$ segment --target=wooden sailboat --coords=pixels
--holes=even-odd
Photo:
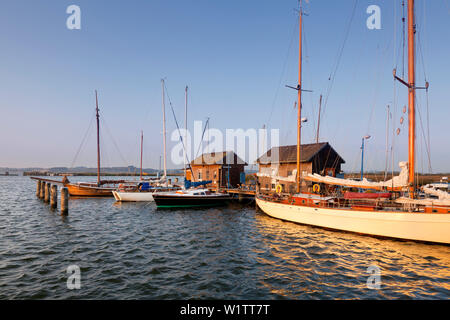
[[[68,188],[69,196],[92,197],[98,197],[113,196],[112,192],[115,188],[114,185],[116,184],[126,182],[123,180],[101,180],[101,175],[100,168],[101,163],[100,158],[100,134],[99,115],[98,98],[97,91],[95,91],[96,99],[96,114],[97,136],[97,183],[85,182],[71,183],[65,176],[62,182],[64,186]]]
[[[263,212],[272,217],[288,221],[315,226],[376,236],[439,243],[450,244],[450,193],[439,193],[439,199],[418,199],[418,190],[415,179],[415,92],[417,88],[415,82],[415,37],[414,0],[408,0],[408,82],[397,77],[394,70],[394,77],[407,86],[409,91],[409,137],[408,142],[409,156],[405,168],[408,174],[406,184],[392,182],[391,188],[386,184],[371,184],[364,181],[357,184],[355,181],[325,177],[314,175],[302,177],[300,173],[301,113],[301,75],[302,9],[300,8],[299,24],[300,32],[298,100],[297,170],[296,180],[297,186],[297,193],[293,195],[281,196],[257,194],[256,203]],[[360,188],[390,191],[392,198],[360,199],[351,199],[333,194],[312,194],[301,191],[301,178],[311,182],[339,186],[356,186]],[[423,192],[432,193],[426,187]]]

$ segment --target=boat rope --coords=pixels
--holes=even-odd
[[[338,51],[334,65],[328,79],[328,85],[325,96],[324,102],[322,106],[322,118],[324,118],[327,105],[332,88],[334,83],[339,66],[347,40],[349,35],[352,23],[354,19],[355,14],[358,1],[359,0],[355,0],[350,18],[347,27],[345,31],[343,40],[341,45]]]
[[[270,123],[278,96],[280,87],[284,77],[288,60],[291,53],[292,48],[294,40],[294,36],[296,35],[296,31],[298,28],[298,20],[296,17],[293,29],[291,35],[289,44],[282,67],[282,70],[279,79],[278,84],[272,103],[270,111],[269,116],[266,123]]]
[[[405,2],[406,1],[402,0],[402,43],[402,77],[404,80],[405,74],[405,55],[406,37],[406,29],[405,6]]]
[[[197,152],[195,156],[196,159],[198,155],[203,142],[204,135],[207,127],[209,123],[209,119],[208,117],[204,127],[202,134],[202,135],[199,146]]]
[[[190,160],[187,153],[183,139],[183,137],[181,134],[180,129],[174,110],[173,105],[170,98],[169,94],[168,89],[165,82],[164,83],[165,93],[168,99],[169,103],[172,113],[177,129],[180,139],[185,155],[186,161],[187,159],[187,164],[191,173],[192,179],[194,182],[194,174],[192,168],[190,164]],[[203,134],[202,136],[202,141],[203,139]],[[206,130],[206,125],[205,128]]]
[[[123,155],[120,150],[117,144],[110,131],[105,119],[103,115],[100,119],[103,126],[105,128],[108,135],[120,156],[122,160],[126,167],[128,167],[128,173],[131,173],[130,170],[128,163]],[[134,173],[136,173],[135,171]]]
[[[73,159],[71,164],[69,168],[73,168],[74,165],[80,153],[80,152],[88,137],[88,135],[92,127],[93,122],[95,117],[95,112],[93,112],[89,125],[81,142]]]

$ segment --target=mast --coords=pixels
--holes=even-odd
[[[408,147],[409,153],[408,157],[409,171],[409,179],[411,194],[414,198],[415,182],[415,130],[416,126],[415,121],[415,35],[416,29],[414,13],[414,0],[408,0],[408,71],[408,82],[409,86],[408,101],[409,105],[408,112],[409,126]]]
[[[99,187],[101,183],[100,178],[100,143],[99,124],[99,116],[98,99],[97,90],[95,90],[96,100],[96,114],[97,134],[97,183]]]
[[[186,86],[185,89],[185,131],[184,144],[183,142],[184,148],[184,177],[186,180],[187,174],[187,149],[186,151],[187,145],[187,113],[188,95],[188,86]]]
[[[140,179],[142,182],[143,170],[142,172],[143,156],[143,131],[141,131],[141,145],[140,162]]]
[[[301,150],[301,111],[302,107],[301,100],[301,96],[302,92],[301,88],[302,78],[302,4],[301,0],[300,0],[299,21],[299,61],[298,84],[297,88],[298,96],[298,101],[297,105],[298,109],[297,130],[297,182],[297,193],[301,192],[300,191],[300,182],[301,176],[300,172]]]
[[[164,83],[164,79],[161,79],[162,87],[162,101],[163,121],[163,142],[164,160],[163,164],[164,168],[164,177],[166,181],[165,183],[167,186],[167,177],[166,158],[166,129],[165,124],[166,126],[165,113],[165,93],[164,89],[165,85]]]

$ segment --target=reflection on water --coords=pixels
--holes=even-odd
[[[71,199],[69,216],[63,217],[35,197],[35,183],[26,177],[0,177],[0,299],[59,299],[63,298],[106,299],[205,299],[209,298],[230,299],[370,299],[410,298],[445,299],[450,298],[450,252],[447,246],[381,239],[299,225],[270,218],[252,207],[233,206],[200,210],[156,210],[154,203],[115,203],[113,198],[83,199]],[[81,290],[67,290],[67,266],[74,264],[81,267]],[[366,269],[371,265],[377,265],[381,270],[381,288],[377,290],[368,289],[366,284],[369,276]]]
[[[281,276],[287,281],[300,281],[313,284],[300,289],[297,293],[291,292],[287,296],[294,299],[297,295],[306,294],[310,297],[323,298],[391,298],[395,297],[406,298],[448,298],[450,291],[450,252],[448,246],[426,244],[407,241],[389,240],[342,232],[332,231],[314,227],[300,225],[271,218],[259,212],[256,216],[257,227],[261,233],[265,234],[264,241],[267,246],[271,248],[271,255],[263,260],[266,265],[277,266],[277,272],[266,275],[270,280],[276,283]],[[381,290],[367,290],[366,282],[369,275],[367,268],[371,265],[377,265],[381,270]],[[276,292],[280,289],[275,288]]]

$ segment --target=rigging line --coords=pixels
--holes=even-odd
[[[269,123],[272,117],[276,102],[279,92],[281,85],[281,83],[285,74],[287,64],[291,51],[295,34],[298,26],[298,19],[295,19],[294,27],[292,31],[290,42],[289,46],[288,47],[282,68],[282,72],[281,72],[278,85],[275,94],[272,104],[271,109],[267,123]]]
[[[309,76],[307,79],[310,85],[311,90],[313,87],[311,79],[312,79],[312,75],[310,61],[308,51],[307,33],[306,30],[305,25],[303,22],[302,29],[302,39],[304,39],[305,59],[305,63],[308,67],[307,70],[309,74]],[[313,93],[311,93],[308,97],[310,101],[311,111],[312,114],[313,132],[316,132],[316,123],[315,118],[316,120],[315,111],[315,106],[313,97],[314,97]]]
[[[403,37],[402,44],[403,51],[402,56],[402,78],[406,77],[405,76],[405,46],[406,40],[405,21],[406,23],[405,14],[405,2],[406,1],[402,0],[402,24],[403,22],[402,37]]]
[[[86,141],[87,137],[88,137],[88,133],[89,133],[92,127],[93,121],[95,117],[95,112],[93,112],[88,128],[80,144],[73,160],[70,166],[70,168],[74,168],[73,167],[78,157],[82,147]]]
[[[104,162],[103,168],[105,169],[108,165],[111,167],[112,167],[112,163],[110,160],[109,155],[107,151],[107,148],[104,147],[104,144],[103,147],[101,149],[101,157],[103,164]],[[105,141],[104,137],[101,131],[100,134],[100,139],[101,141]],[[102,165],[100,165],[100,170],[102,167]],[[102,173],[105,174],[105,172]]]
[[[421,115],[420,108],[416,108],[418,112],[419,116],[422,135],[422,137],[425,142],[425,148],[427,153],[429,164],[429,168],[431,171],[431,163],[430,150],[428,145],[427,144],[427,140],[425,135],[425,131],[423,125],[422,117]]]
[[[121,152],[117,144],[110,131],[105,119],[104,115],[103,116],[100,120],[101,120],[102,124],[105,128],[107,133],[108,133],[110,139],[111,139],[123,162],[127,167],[129,166],[129,163],[125,158]],[[128,167],[128,172],[130,172],[130,168],[129,169]]]
[[[195,156],[196,159],[197,157],[199,152],[202,145],[204,136],[207,126],[209,122],[209,118],[207,118],[207,120],[205,124],[204,130],[203,130],[201,139],[199,145],[199,147]]]
[[[329,97],[330,94],[333,86],[336,74],[340,63],[345,46],[346,43],[350,32],[351,27],[355,14],[358,1],[359,0],[355,0],[351,16],[344,35],[344,39],[341,47],[338,52],[334,66],[334,67],[328,79],[330,81],[327,90],[325,97],[325,100],[322,109],[322,118],[324,118],[326,108]]]
[[[171,109],[177,129],[183,149],[185,153],[185,157],[187,161],[193,176],[192,168],[190,166],[190,159],[188,159],[187,152],[187,151],[184,144],[183,137],[181,134],[179,125],[175,114],[174,110],[169,94],[169,93],[166,85],[164,81],[165,92],[169,101],[169,106],[170,104]],[[203,137],[202,138],[203,140]]]

